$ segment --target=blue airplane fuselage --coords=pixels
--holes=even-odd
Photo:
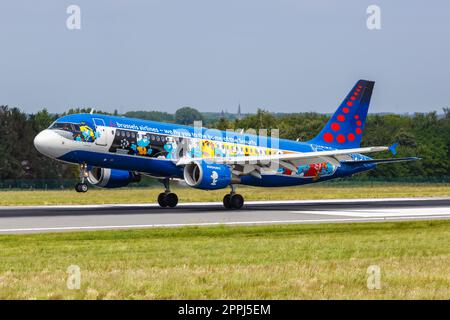
[[[40,142],[39,151],[58,160],[75,164],[85,164],[92,167],[108,168],[142,173],[155,177],[166,177],[183,179],[183,168],[177,165],[177,160],[181,155],[194,158],[205,157],[259,156],[278,154],[303,153],[337,149],[332,147],[306,142],[300,142],[251,134],[222,131],[211,129],[105,115],[97,114],[72,114],[60,118],[46,130],[46,142]],[[375,163],[348,164],[338,161],[325,159],[321,162],[310,164],[299,164],[294,168],[281,167],[263,172],[259,177],[252,175],[240,175],[239,184],[267,187],[274,187],[298,185],[328,180],[348,176],[375,168]],[[351,154],[349,160],[367,160],[372,158],[359,154]]]

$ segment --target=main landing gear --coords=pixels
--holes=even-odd
[[[159,194],[158,199],[158,204],[162,207],[168,207],[172,208],[176,206],[178,203],[178,198],[176,194],[171,192],[170,190],[169,179],[167,178],[160,181],[164,184],[165,190],[165,192]]]
[[[80,178],[81,182],[77,183],[75,186],[75,188],[76,192],[83,193],[87,192],[88,190],[88,186],[85,181],[88,175],[87,169],[87,165],[85,164],[81,164],[80,167]]]
[[[231,190],[230,194],[225,195],[223,199],[223,204],[226,209],[241,209],[244,203],[244,199],[241,195],[236,193],[235,190],[235,186],[230,184]]]

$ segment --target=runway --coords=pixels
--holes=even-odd
[[[82,231],[96,230],[165,227],[232,225],[255,225],[278,224],[371,222],[415,220],[450,219],[450,197],[448,198],[407,198],[339,200],[277,201],[263,201],[247,202],[241,210],[225,210],[221,203],[181,203],[177,208],[160,208],[157,204],[139,205],[90,205],[66,206],[0,207],[0,234],[41,232]]]

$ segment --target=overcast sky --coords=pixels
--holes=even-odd
[[[105,110],[159,110],[172,112],[183,106],[192,106],[202,111],[236,111],[239,102],[243,112],[254,112],[258,107],[277,112],[333,112],[355,82],[361,78],[376,81],[370,112],[424,112],[450,106],[450,1],[376,1],[354,0],[344,1],[256,0],[94,0],[42,0],[38,1],[2,0],[0,4],[0,103],[19,107],[28,112],[34,112],[46,106],[51,112],[61,112],[70,107],[94,107]],[[81,9],[81,30],[70,30],[66,27],[67,7],[76,3]],[[381,30],[368,30],[366,7],[376,3],[381,9]]]

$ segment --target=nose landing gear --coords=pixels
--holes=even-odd
[[[88,175],[87,166],[86,164],[81,164],[80,167],[80,178],[81,182],[77,183],[75,186],[75,188],[76,192],[83,193],[87,192],[89,188],[88,189],[88,185],[85,182]]]
[[[230,194],[225,195],[223,199],[223,204],[226,209],[241,209],[244,203],[244,199],[242,195],[236,193],[235,190],[235,186],[230,184],[231,190]]]
[[[75,190],[80,193],[84,193],[88,191],[88,185],[85,183],[77,183],[75,186]]]
[[[164,184],[165,190],[165,192],[159,194],[158,199],[158,204],[162,207],[171,207],[171,208],[175,207],[178,203],[178,198],[176,194],[171,192],[170,190],[169,179],[164,179],[160,181]]]

